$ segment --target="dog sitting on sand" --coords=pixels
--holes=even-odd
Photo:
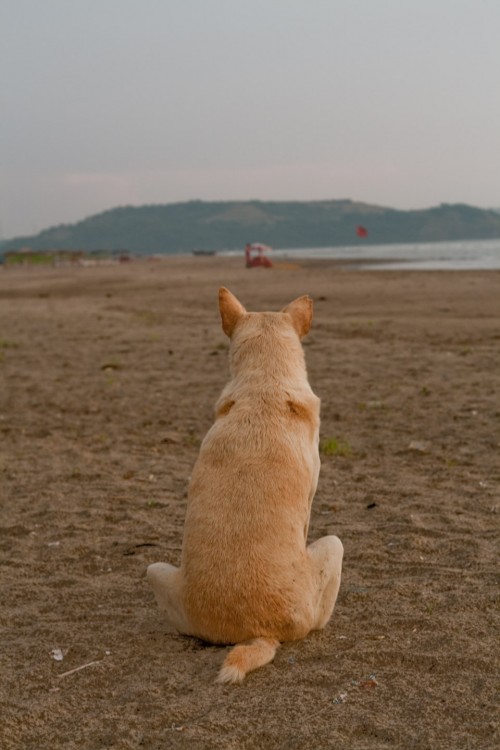
[[[247,673],[273,660],[280,642],[301,639],[312,630],[324,628],[332,613],[340,586],[343,546],[337,536],[326,536],[306,546],[312,501],[316,490],[320,466],[318,446],[320,402],[310,388],[300,339],[310,331],[313,301],[305,295],[293,301],[280,312],[249,313],[230,291],[221,287],[218,297],[223,330],[230,339],[230,379],[216,404],[215,422],[203,441],[190,481],[180,569],[164,562],[150,565],[146,573],[159,606],[172,626],[182,633],[216,644],[236,644],[226,658],[217,678],[219,682],[240,683]]]

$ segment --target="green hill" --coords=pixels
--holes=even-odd
[[[262,242],[278,248],[325,247],[359,243],[371,244],[408,243],[500,238],[500,213],[461,204],[444,204],[430,209],[405,211],[345,200],[304,202],[267,202],[255,200],[216,202],[193,201],[175,204],[119,207],[93,216],[74,224],[62,225],[47,229],[33,236],[15,238],[2,243],[2,252],[28,247],[34,250],[55,249],[112,250],[121,249],[140,254],[189,252],[193,249],[216,250],[242,249],[246,242]],[[366,227],[369,236],[361,241],[356,234],[358,224]]]

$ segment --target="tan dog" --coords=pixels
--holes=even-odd
[[[231,338],[230,359],[231,378],[217,402],[215,423],[205,437],[190,482],[180,569],[165,563],[150,564],[147,574],[160,608],[165,611],[169,621],[178,631],[217,644],[237,644],[228,655],[217,679],[221,682],[241,682],[246,673],[273,660],[279,642],[303,638],[313,629],[323,629],[332,614],[340,584],[343,547],[337,536],[324,537],[306,547],[312,499],[316,490],[320,465],[318,448],[319,430],[319,400],[310,389],[300,340],[309,330],[312,319],[312,299],[303,295],[279,312],[249,313],[226,288],[219,289],[219,302],[223,330]]]

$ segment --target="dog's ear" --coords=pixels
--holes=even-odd
[[[222,326],[223,330],[228,337],[231,337],[235,327],[240,318],[246,313],[245,309],[237,299],[228,289],[221,287],[219,290],[219,306],[222,322]]]
[[[283,308],[282,312],[290,314],[295,329],[300,338],[304,337],[309,331],[311,326],[313,315],[313,301],[307,294],[296,299]]]

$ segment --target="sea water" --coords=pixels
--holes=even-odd
[[[358,244],[351,246],[324,248],[309,248],[273,250],[271,257],[297,259],[301,258],[318,259],[333,259],[349,263],[355,261],[357,268],[376,270],[500,270],[500,239],[495,240],[477,240],[448,242],[377,245]]]

